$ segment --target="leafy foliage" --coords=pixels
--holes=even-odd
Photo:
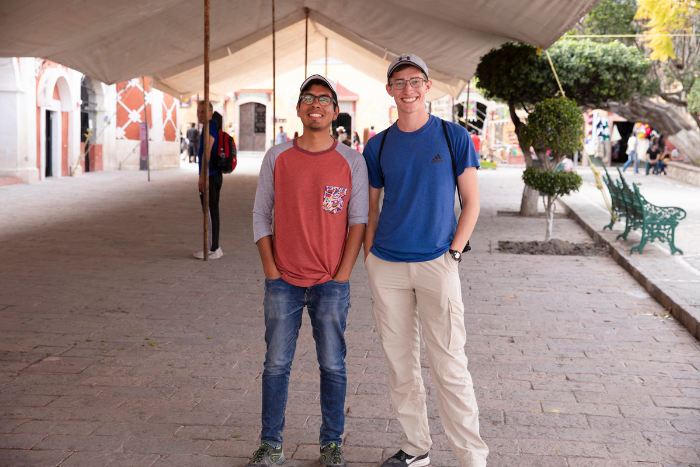
[[[627,101],[632,93],[651,94],[651,88],[645,84],[650,64],[638,49],[626,46],[618,41],[599,43],[592,40],[568,40],[563,38],[548,50],[566,95],[587,106],[596,106],[608,101]],[[547,58],[543,55],[537,55],[535,47],[517,43],[507,43],[499,49],[492,50],[481,59],[476,71],[477,85],[487,99],[497,99],[512,103],[519,107],[525,107],[556,95],[558,87]]]
[[[569,31],[575,34],[582,32],[591,35],[634,35],[641,32],[641,27],[635,19],[635,15],[637,11],[637,5],[636,0],[602,0],[583,20],[581,31]],[[618,40],[628,45],[634,45],[635,41],[634,38],[621,38],[617,39],[609,38],[593,39],[599,42],[609,42],[614,40]]]
[[[546,153],[549,149],[552,159],[557,163],[564,156],[581,149],[581,142],[584,137],[584,121],[583,116],[575,101],[567,98],[552,98],[536,103],[534,110],[528,117],[528,121],[523,130],[523,137],[526,147],[532,146],[541,159],[547,157]],[[543,168],[547,168],[547,164],[542,164]]]
[[[527,167],[523,174],[523,179],[524,183],[534,189],[539,191],[548,196],[555,198],[561,196],[567,195],[578,190],[582,184],[582,178],[575,172],[557,172],[545,170],[540,170],[533,167]]]
[[[677,58],[674,49],[673,38],[668,34],[674,32],[687,33],[691,25],[691,17],[697,13],[698,2],[693,0],[682,1],[674,0],[639,0],[637,13],[635,19],[647,20],[646,27],[648,36],[644,41],[651,50],[650,59],[664,62],[668,59]]]
[[[695,80],[687,97],[687,110],[692,114],[700,114],[700,80]]]

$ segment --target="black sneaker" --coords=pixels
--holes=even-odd
[[[283,451],[281,446],[276,448],[267,443],[263,443],[258,450],[254,453],[252,460],[247,465],[247,467],[272,467],[280,465],[285,462],[286,458],[284,456]]]
[[[320,454],[319,461],[322,465],[326,466],[337,467],[348,467],[348,465],[344,458],[341,447],[334,443],[330,443],[320,448]]]
[[[428,452],[420,456],[410,456],[402,450],[399,450],[396,454],[383,462],[381,467],[419,467],[428,465],[431,462],[428,456]]]

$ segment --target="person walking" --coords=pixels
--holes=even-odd
[[[631,163],[634,162],[635,173],[639,173],[639,163],[636,151],[637,143],[637,138],[633,131],[627,142],[627,151],[628,159],[623,166],[622,172],[624,172]]]
[[[191,127],[187,131],[186,136],[189,141],[188,145],[189,163],[197,162],[199,147],[198,149],[199,139],[199,132],[196,127],[195,123],[191,123]]]
[[[209,144],[209,182],[208,186],[209,198],[209,245],[210,249],[208,259],[218,259],[223,256],[223,252],[219,246],[220,220],[219,215],[219,208],[220,192],[222,187],[223,175],[211,164],[218,146],[219,136],[218,126],[212,117],[213,113],[213,107],[210,101],[208,114],[205,118],[205,105],[204,101],[199,101],[197,109],[197,115],[199,123],[203,125],[202,133],[206,127],[205,121],[209,120],[209,129],[210,133]],[[199,180],[198,184],[201,204],[204,206],[204,174],[202,170],[202,166],[204,145],[204,136],[199,134],[199,141],[203,144],[199,144],[198,154],[199,172]],[[194,253],[194,257],[200,259],[204,259],[204,251]]]
[[[286,461],[282,447],[289,378],[304,306],[309,313],[320,371],[320,395],[321,415],[319,463],[335,467],[347,466],[341,447],[344,424],[347,379],[345,362],[346,350],[344,334],[350,301],[350,275],[360,250],[366,226],[368,207],[368,181],[366,164],[361,154],[341,144],[328,131],[339,112],[336,85],[321,75],[312,75],[303,82],[296,108],[303,125],[302,135],[291,141],[275,146],[267,152],[262,162],[253,211],[254,238],[262,261],[265,278],[264,308],[266,353],[262,381],[262,422],[261,445],[249,463],[249,467],[273,467]]]
[[[360,139],[359,134],[355,131],[352,138],[353,148],[358,151],[360,151]]]
[[[371,126],[368,135],[368,140],[372,138],[372,137],[376,135],[376,133],[374,127],[375,126]]]
[[[433,381],[436,387],[440,418],[454,455],[462,467],[485,467],[488,448],[479,435],[478,408],[464,350],[466,340],[463,303],[458,269],[463,252],[479,215],[479,197],[477,171],[480,164],[469,134],[465,128],[430,115],[425,108],[425,98],[432,85],[425,63],[414,54],[398,56],[388,68],[386,90],[397,104],[398,122],[368,141],[364,150],[370,181],[369,219],[364,242],[365,267],[368,273],[373,305],[373,316],[387,361],[389,390],[395,414],[403,430],[402,445],[399,451],[383,463],[383,467],[424,466],[428,464],[431,443],[426,404],[426,394],[421,374],[420,349],[421,329]],[[457,222],[454,211],[456,181],[465,205]],[[382,188],[385,196],[380,215],[380,200]]]
[[[287,142],[288,138],[287,134],[284,131],[282,126],[280,126],[279,129],[280,130],[276,137],[275,142],[276,146],[278,144],[283,144],[281,143]]]

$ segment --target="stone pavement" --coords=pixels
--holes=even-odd
[[[565,199],[566,205],[603,240],[617,250],[619,261],[641,278],[647,289],[679,318],[696,337],[700,340],[700,241],[700,188],[661,176],[634,174],[630,169],[624,175],[628,183],[638,183],[643,196],[651,203],[661,206],[676,206],[686,210],[687,216],[676,229],[676,246],[685,253],[671,256],[669,246],[659,241],[646,244],[643,254],[630,254],[631,247],[640,243],[641,235],[639,231],[631,232],[627,241],[615,239],[624,229],[624,219],[616,223],[613,230],[601,230],[611,219],[600,191],[592,185],[594,178],[591,171],[585,168],[579,171],[584,179],[584,184],[579,192]],[[619,177],[617,170],[608,170],[615,180]]]
[[[252,240],[251,213],[259,159],[242,159],[237,174],[225,177],[222,198],[222,259],[206,263],[190,258],[201,243],[201,218],[193,168],[152,173],[151,184],[139,172],[110,172],[0,189],[0,466],[243,466],[258,444],[262,365],[264,352],[262,317],[263,275]],[[481,413],[481,431],[491,450],[489,466],[647,467],[700,466],[700,345],[611,258],[500,255],[497,240],[534,240],[544,238],[544,220],[496,216],[498,210],[517,210],[522,186],[517,168],[480,172],[482,211],[472,242],[474,249],[460,267],[466,308],[467,351]],[[349,385],[344,449],[353,467],[376,466],[400,446],[400,429],[393,417],[386,387],[386,368],[372,320],[366,274],[360,261],[352,277],[352,306],[347,329]],[[309,324],[305,317],[293,369],[284,444],[289,466],[316,466],[320,414],[317,364]],[[435,391],[424,359],[433,440],[432,463],[437,466],[456,466],[437,415]],[[587,234],[570,219],[555,220],[555,236],[588,242]]]

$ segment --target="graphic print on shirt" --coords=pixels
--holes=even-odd
[[[343,203],[347,192],[347,188],[338,187],[330,186],[326,186],[323,199],[323,209],[333,214],[340,212],[343,208]]]

